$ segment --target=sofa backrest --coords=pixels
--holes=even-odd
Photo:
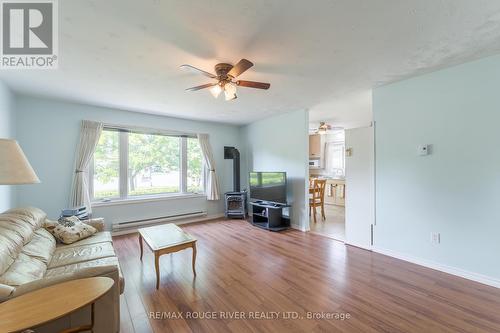
[[[18,208],[10,210],[0,214],[0,275],[2,275],[16,259],[22,250],[23,246],[30,242],[33,237],[35,231],[41,227],[47,215],[41,209],[30,207],[26,208]]]

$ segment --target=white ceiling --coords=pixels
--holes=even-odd
[[[371,121],[371,87],[500,52],[500,0],[317,0],[311,1],[271,0],[211,0],[197,1],[123,0],[59,1],[60,67],[57,71],[0,71],[0,77],[17,92],[144,112],[230,123],[243,124],[272,115],[300,109],[309,109],[311,121],[326,120],[349,127]],[[265,91],[240,87],[237,101],[214,100],[208,90],[185,92],[185,88],[209,82],[207,78],[180,71],[179,66],[185,63],[210,71],[217,62],[235,62],[244,57],[255,63],[255,67],[242,75],[240,79],[271,82],[271,90]]]

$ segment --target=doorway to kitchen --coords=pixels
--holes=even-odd
[[[345,172],[345,132],[343,128],[336,128],[322,121],[320,124],[310,124],[309,143],[309,202],[310,220],[309,222],[310,232],[320,234],[341,241],[345,241],[345,195],[346,191]]]

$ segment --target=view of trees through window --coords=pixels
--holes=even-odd
[[[120,166],[119,147],[119,131],[103,131],[102,133],[94,154],[94,177],[93,182],[94,194],[94,198],[114,198],[120,196],[119,183]]]
[[[104,129],[94,155],[94,168],[92,173],[93,187],[93,196],[94,200],[176,193],[190,193],[203,192],[203,160],[198,140],[194,138],[143,133],[121,132]],[[120,147],[120,141],[127,143],[125,147]],[[127,170],[126,176],[121,174],[120,170]],[[182,169],[183,165],[187,166],[184,173]],[[186,160],[182,161],[183,155]],[[121,149],[125,150],[120,153]]]
[[[201,150],[198,139],[194,138],[187,138],[187,191],[195,193],[204,191],[203,186],[203,158]]]
[[[128,195],[133,196],[150,194],[173,193],[180,192],[180,155],[181,137],[164,136],[138,133],[130,133],[128,137],[129,152],[128,155]]]

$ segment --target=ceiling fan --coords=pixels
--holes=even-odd
[[[316,133],[320,134],[324,134],[329,130],[333,128],[333,126],[324,122],[320,122],[320,124],[317,129],[316,132]]]
[[[336,127],[325,122],[320,122],[319,126],[315,129],[315,133],[318,134],[326,134],[328,131],[333,130],[341,130],[344,128],[340,127]]]
[[[240,75],[253,66],[253,63],[246,59],[242,59],[235,65],[224,63],[218,63],[214,68],[216,75],[187,64],[181,65],[180,68],[201,74],[217,81],[218,82],[205,84],[185,89],[188,91],[195,91],[207,88],[211,88],[210,91],[215,98],[217,98],[224,91],[226,101],[237,99],[236,91],[238,86],[261,89],[269,89],[271,84],[252,81],[238,80],[234,80]]]

